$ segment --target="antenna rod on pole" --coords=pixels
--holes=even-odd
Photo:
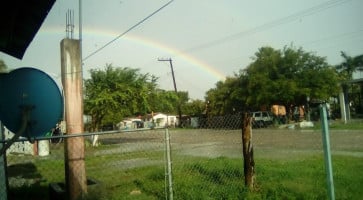
[[[79,0],[79,34],[80,50],[81,66],[83,66],[83,64],[82,59],[83,61],[82,54],[82,0]]]
[[[158,59],[158,61],[168,61],[170,64],[172,75],[174,86],[175,92],[178,97],[179,97],[176,84],[174,73],[172,62],[172,59],[170,58],[168,59]],[[183,126],[182,125],[181,120],[182,122],[182,117],[180,105],[180,97],[178,100],[177,110],[178,108],[179,118],[179,127]]]

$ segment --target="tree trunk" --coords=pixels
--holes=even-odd
[[[252,119],[246,112],[244,115],[242,132],[243,152],[244,162],[244,166],[245,186],[248,187],[251,191],[254,187],[255,175],[254,165],[255,166],[253,155],[252,134]]]
[[[350,106],[349,101],[350,103],[349,96],[349,86],[347,84],[343,84],[343,91],[345,103],[346,116],[347,120],[350,120]]]

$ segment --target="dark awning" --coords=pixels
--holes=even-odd
[[[55,0],[12,0],[10,1],[6,1],[2,3],[2,8],[0,14],[0,51],[17,58],[21,60],[26,50],[38,31],[47,15],[54,4]]]

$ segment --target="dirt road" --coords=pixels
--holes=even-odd
[[[221,156],[232,157],[241,157],[242,153],[241,130],[222,130],[200,129],[169,129],[171,146],[173,153],[188,155],[208,157],[217,157]],[[253,129],[253,143],[256,156],[276,158],[293,158],[298,155],[307,155],[315,153],[323,152],[322,135],[321,131],[305,130],[273,129]],[[101,139],[104,143],[119,143],[124,146],[123,151],[131,151],[144,149],[146,151],[158,148],[164,148],[164,144],[165,130],[157,130],[153,131],[115,134],[114,137],[109,137]],[[363,131],[359,131],[330,130],[330,141],[332,154],[347,155],[363,157]]]

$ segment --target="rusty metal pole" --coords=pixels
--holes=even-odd
[[[83,133],[84,129],[83,122],[83,107],[82,68],[80,56],[80,44],[79,40],[69,39],[63,39],[61,42],[61,65],[62,81],[64,93],[65,107],[66,134],[70,134]],[[87,181],[85,169],[85,164],[84,160],[85,156],[84,147],[84,137],[72,137],[65,140],[65,166],[66,186],[67,194],[70,200],[81,199],[87,192]]]
[[[242,137],[243,152],[244,164],[244,168],[245,186],[249,188],[251,190],[253,190],[254,186],[255,176],[255,166],[253,154],[252,135],[252,118],[246,113],[245,113],[243,118]]]

